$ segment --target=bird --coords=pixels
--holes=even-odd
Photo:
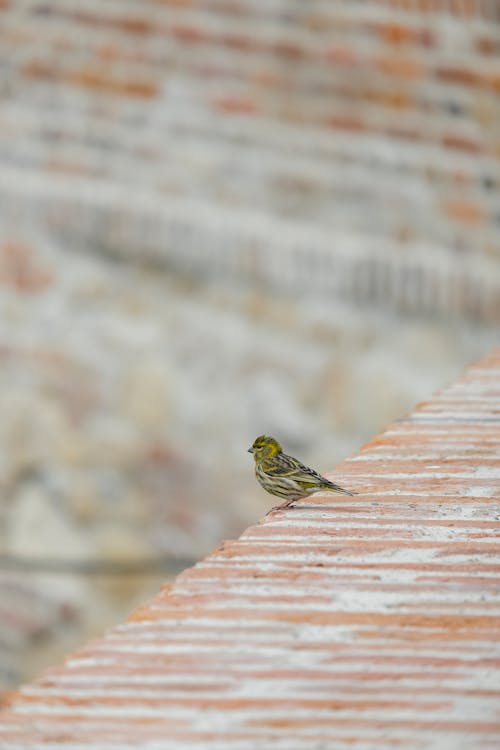
[[[271,494],[285,498],[285,502],[271,509],[288,508],[296,501],[319,491],[327,491],[346,494],[353,496],[355,493],[345,489],[327,479],[295,458],[284,453],[281,446],[277,440],[271,436],[261,435],[255,439],[248,451],[253,454],[255,465],[255,475],[257,480],[264,489]]]

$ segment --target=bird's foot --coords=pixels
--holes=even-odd
[[[266,514],[266,516],[273,512],[273,511],[280,510],[293,506],[291,505],[296,502],[295,498],[294,500],[289,500],[282,503],[278,505],[272,507]]]

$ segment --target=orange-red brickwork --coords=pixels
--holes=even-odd
[[[45,229],[66,247],[75,243],[133,261],[146,255],[162,268],[179,269],[205,282],[209,273],[221,284],[248,284],[248,265],[255,265],[267,288],[293,296],[310,290],[328,302],[334,298],[407,313],[453,318],[457,316],[496,323],[500,320],[500,184],[498,179],[500,156],[500,4],[495,0],[344,0],[305,3],[300,0],[153,0],[77,3],[66,0],[19,3],[0,1],[0,66],[7,78],[0,90],[0,224],[19,226],[19,207],[30,206],[25,227],[39,235]],[[358,277],[371,278],[366,295],[358,293]],[[307,256],[308,284],[304,284],[300,256]],[[380,273],[370,272],[375,257]],[[404,294],[397,279],[405,275]],[[151,228],[144,233],[145,216]]]
[[[336,469],[335,479],[360,493],[348,500],[324,494],[297,503],[296,507],[272,513],[237,539],[225,543],[201,563],[189,570],[105,637],[86,646],[59,667],[14,694],[0,718],[0,747],[4,750],[32,750],[39,748],[115,750],[132,747],[168,750],[255,750],[261,748],[296,750],[316,748],[480,750],[500,747],[500,539],[500,348],[430,400],[394,424]]]

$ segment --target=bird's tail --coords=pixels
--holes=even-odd
[[[356,495],[356,493],[345,489],[333,482],[328,481],[320,488],[327,490],[331,492],[340,493],[352,496]]]

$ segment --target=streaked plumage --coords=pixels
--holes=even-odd
[[[327,479],[295,458],[283,453],[281,446],[275,439],[269,436],[262,435],[257,438],[249,450],[253,454],[255,462],[255,475],[258,481],[265,490],[274,495],[285,498],[286,502],[276,507],[287,507],[297,500],[319,491],[327,491],[352,495],[354,494]]]

